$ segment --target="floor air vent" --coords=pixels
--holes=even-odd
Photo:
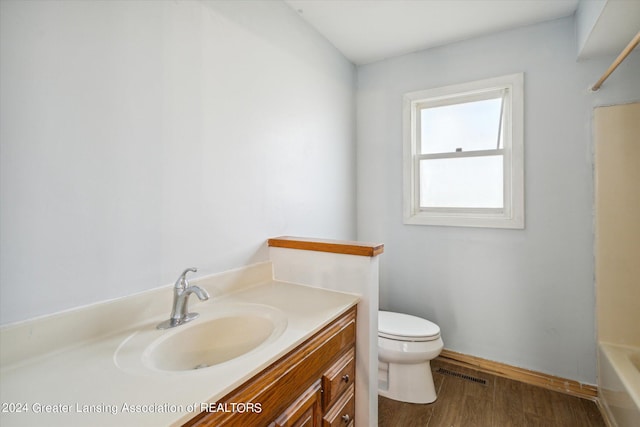
[[[437,372],[441,374],[455,377],[470,381],[484,385],[487,385],[487,381],[483,379],[474,377],[471,376],[446,369],[442,368],[438,368]]]

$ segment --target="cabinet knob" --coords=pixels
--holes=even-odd
[[[347,374],[346,374],[342,377],[342,381],[345,381],[343,382],[348,383],[350,379],[349,375]]]
[[[341,417],[341,418],[344,423],[349,423],[351,420],[350,416],[347,414],[346,414]]]

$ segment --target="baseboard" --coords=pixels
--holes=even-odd
[[[502,363],[489,360],[444,349],[440,354],[439,358],[446,362],[473,369],[480,371],[552,390],[569,394],[581,398],[597,401],[597,387],[592,385],[582,384],[576,381],[563,378],[543,373],[516,367]]]

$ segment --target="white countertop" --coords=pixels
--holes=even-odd
[[[94,339],[85,339],[44,354],[28,354],[26,359],[18,360],[13,349],[0,370],[0,423],[3,427],[22,426],[168,426],[181,425],[201,411],[201,405],[216,401],[300,344],[358,302],[359,296],[282,282],[270,281],[196,304],[197,298],[191,298],[190,311],[200,312],[202,316],[228,304],[264,304],[280,310],[286,315],[287,325],[281,335],[271,342],[238,358],[209,368],[183,372],[156,372],[146,369],[123,369],[116,364],[115,354],[124,341],[137,331],[155,329],[155,325],[168,317],[168,307],[165,313]],[[4,339],[3,344],[20,342]]]

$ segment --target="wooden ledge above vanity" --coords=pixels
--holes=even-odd
[[[380,243],[369,243],[353,241],[333,240],[309,238],[285,236],[279,237],[268,239],[268,246],[302,250],[325,252],[373,257],[383,253],[384,249],[384,244]]]

